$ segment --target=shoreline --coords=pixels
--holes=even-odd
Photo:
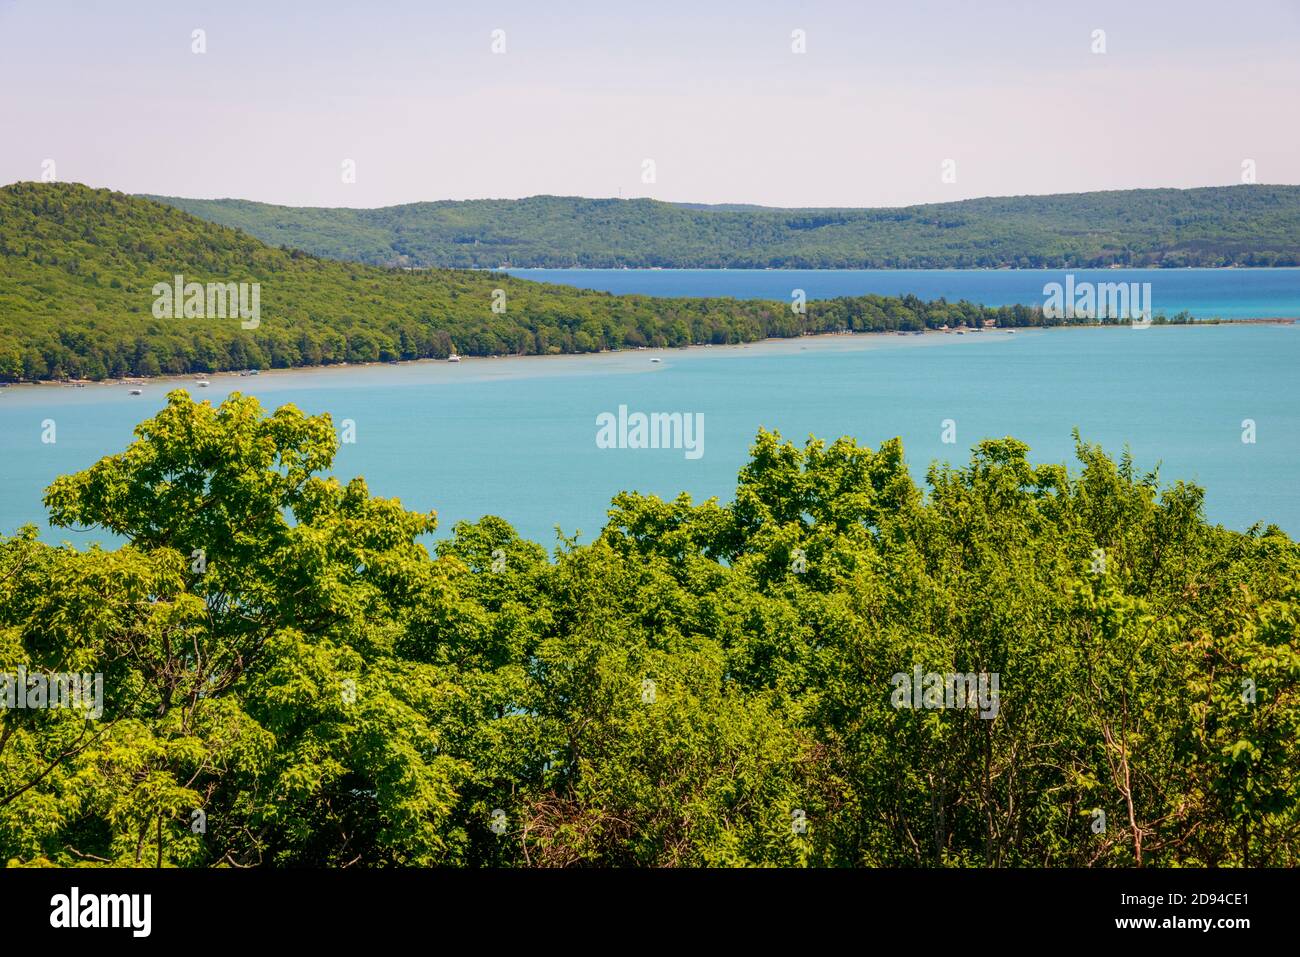
[[[4,388],[26,389],[39,388],[73,388],[137,386],[173,383],[183,385],[212,379],[278,377],[285,374],[307,374],[333,370],[372,369],[388,366],[412,367],[424,364],[455,365],[446,359],[423,358],[361,363],[339,363],[266,369],[250,375],[245,372],[223,371],[208,373],[187,373],[147,377],[137,376],[98,380],[42,380],[7,383]],[[502,360],[556,360],[601,357],[621,357],[644,353],[652,357],[707,350],[737,350],[749,347],[811,340],[820,342],[848,338],[853,339],[904,335],[910,337],[918,334],[914,332],[845,332],[811,333],[795,337],[769,337],[748,342],[720,344],[700,343],[675,347],[644,347],[581,353],[533,354],[529,355],[503,354],[480,356],[461,356],[461,363],[475,363]],[[1070,328],[1105,328],[1102,323],[1078,324],[1070,326],[1036,326],[1020,327],[1010,331]],[[951,335],[956,332],[926,329],[919,334],[922,338]],[[993,332],[1004,334],[1010,330],[1000,329]]]
[[[207,373],[187,373],[147,377],[136,376],[98,380],[47,380],[12,382],[0,387],[9,388],[81,388],[111,386],[138,386],[169,383],[190,384],[202,380],[237,378],[257,379],[263,376],[355,369],[373,369],[387,366],[410,367],[426,364],[451,365],[501,360],[557,360],[581,358],[627,356],[642,353],[659,356],[710,349],[721,350],[746,348],[750,346],[811,340],[824,341],[829,339],[882,337],[901,334],[897,332],[844,332],[811,333],[795,337],[769,337],[748,342],[720,344],[700,343],[675,347],[640,347],[579,353],[533,354],[501,354],[478,356],[460,356],[461,363],[451,363],[447,360],[429,357],[360,363],[345,362],[263,369],[252,374],[230,370]],[[923,337],[952,334],[928,329],[920,333]],[[1101,327],[1101,324],[1075,324],[1074,328]],[[1025,330],[1065,327],[1018,327]],[[913,331],[901,335],[914,336]]]
[[[812,333],[791,337],[769,337],[748,342],[720,344],[702,343],[673,347],[642,347],[582,353],[563,353],[539,355],[503,354],[480,356],[461,356],[461,363],[476,363],[501,360],[555,360],[602,357],[624,357],[644,353],[651,357],[714,350],[726,351],[806,341],[823,342],[842,339],[861,340],[890,337],[919,337],[926,339],[953,335],[996,338],[1010,334],[1085,329],[1124,328],[1122,324],[1091,322],[1041,326],[970,328],[945,330],[858,332],[851,331]],[[179,386],[192,385],[196,382],[235,378],[259,379],[263,376],[279,378],[283,375],[317,373],[333,370],[373,369],[387,366],[412,367],[424,364],[452,365],[447,359],[424,358],[358,363],[334,363],[243,371],[194,372],[156,376],[135,376],[98,380],[45,380],[2,383],[0,389],[61,388],[65,389],[160,385],[175,384]],[[1161,323],[1147,328],[1234,325],[1288,325],[1300,323],[1300,316],[1201,320],[1186,323]]]

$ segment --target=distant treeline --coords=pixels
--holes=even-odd
[[[1300,186],[1243,185],[1184,190],[1155,189],[979,199],[899,208],[809,209],[682,205],[657,201],[540,196],[525,199],[425,202],[370,210],[285,207],[232,199],[212,200],[154,197],[202,218],[242,230],[273,245],[300,248],[320,256],[385,265],[495,268],[504,264],[535,267],[852,268],[1064,268],[1124,266],[1300,266]]]
[[[389,269],[320,259],[300,251],[272,248],[236,230],[212,224],[149,200],[72,184],[19,184],[0,191],[0,380],[90,379],[447,357],[453,350],[469,356],[587,353],[613,349],[735,343],[827,332],[909,331],[992,323],[1005,328],[1057,323],[1032,306],[985,307],[974,303],[868,296],[808,302],[805,313],[796,313],[790,302],[626,296],[527,281],[482,271]],[[171,286],[177,274],[190,283],[260,283],[260,323],[244,329],[238,318],[156,318],[154,286]]]

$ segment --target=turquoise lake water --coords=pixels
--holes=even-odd
[[[728,499],[758,427],[778,428],[788,438],[854,436],[871,446],[900,435],[918,480],[933,460],[966,462],[969,448],[983,437],[1013,435],[1030,444],[1035,462],[1073,462],[1071,428],[1117,455],[1127,443],[1142,469],[1160,464],[1163,480],[1186,479],[1205,486],[1209,518],[1240,530],[1264,520],[1300,536],[1300,386],[1300,325],[1022,330],[1012,334],[831,336],[730,347],[624,352],[596,356],[486,359],[263,373],[257,377],[211,376],[211,388],[189,387],[197,397],[218,400],[236,389],[257,394],[267,408],[286,403],[356,422],[356,444],[342,446],[334,471],[342,479],[364,474],[374,495],[397,496],[410,508],[438,510],[441,536],[457,520],[499,514],[530,538],[552,546],[556,524],[588,541],[601,529],[609,499],[621,489]],[[135,424],[160,407],[173,383],[150,382],[139,397],[120,385],[0,388],[0,531],[8,533],[27,521],[43,524],[42,489],[52,480],[127,446]],[[703,413],[704,455],[690,460],[682,449],[598,449],[595,418],[624,404],[630,411]],[[52,530],[46,540],[111,541],[105,534]],[[944,419],[956,420],[956,445],[940,442]],[[42,444],[42,421],[56,422],[57,443]],[[1257,442],[1242,443],[1242,421],[1256,423]]]
[[[1065,283],[1066,270],[668,270],[514,269],[506,271],[521,278],[579,286],[612,292],[664,296],[724,296],[789,300],[793,289],[803,289],[809,299],[870,294],[896,296],[912,293],[923,299],[969,300],[988,305],[1043,305],[1045,283]],[[1068,271],[1077,283],[1150,282],[1153,312],[1172,316],[1185,309],[1199,318],[1300,318],[1300,269],[1081,269]]]

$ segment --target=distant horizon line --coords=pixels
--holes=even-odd
[[[589,196],[577,194],[540,193],[517,197],[483,197],[467,199],[423,199],[377,206],[327,206],[284,203],[233,196],[206,197],[127,191],[105,186],[94,186],[74,180],[63,181],[15,180],[0,187],[5,188],[24,184],[41,185],[72,185],[153,200],[185,200],[203,202],[237,202],[292,209],[374,211],[421,205],[517,202],[541,199],[583,200],[593,202],[649,202],[686,208],[732,210],[755,210],[779,212],[900,210],[1009,199],[1042,199],[1127,193],[1186,192],[1260,187],[1289,189],[1300,188],[1300,183],[1238,183],[1183,187],[1165,186],[1073,191],[1068,192],[995,194],[934,202],[870,206],[778,206],[741,202],[708,202],[669,200],[648,196]]]

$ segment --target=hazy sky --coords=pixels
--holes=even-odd
[[[1140,2],[969,0],[715,3],[533,0],[526,2],[136,2],[68,3],[57,0],[0,0],[0,183],[41,178],[44,160],[53,160],[56,178],[123,190],[200,197],[238,197],[294,205],[375,206],[422,200],[561,194],[795,206],[897,205],[992,195],[1238,183],[1244,159],[1254,160],[1259,183],[1300,183],[1300,0]],[[192,53],[195,29],[206,31],[206,53]],[[1094,30],[1104,30],[1105,53],[1092,53]],[[796,29],[806,37],[806,53],[791,52]],[[504,31],[505,53],[492,52],[494,30]],[[343,161],[355,161],[355,182],[343,182]],[[943,182],[944,160],[955,161],[955,182]],[[654,161],[655,182],[642,182],[646,159]]]

